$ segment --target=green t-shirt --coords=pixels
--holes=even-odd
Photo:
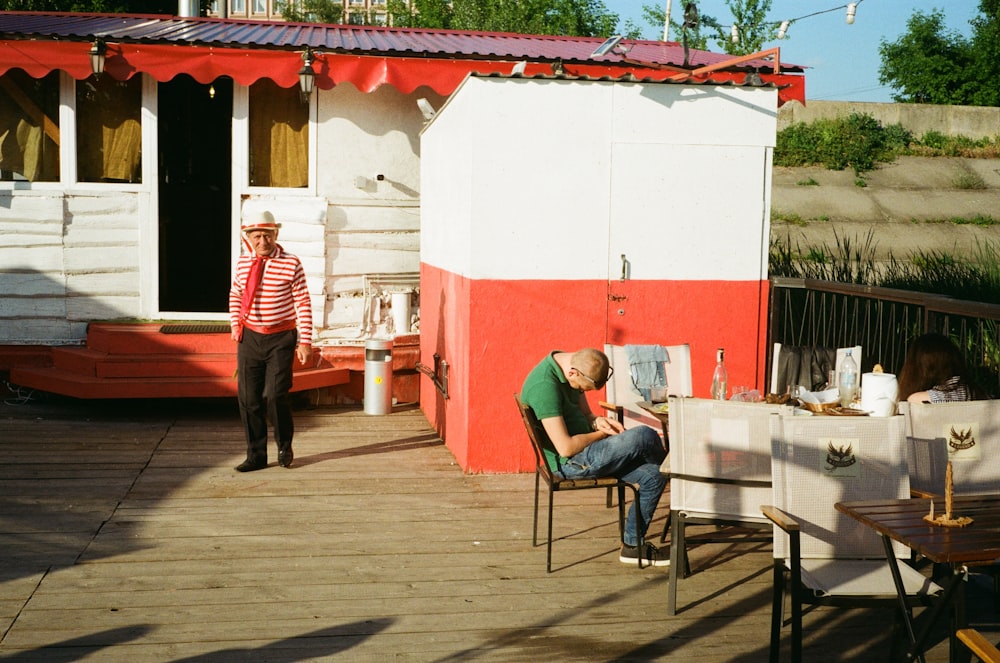
[[[522,402],[531,407],[539,421],[560,415],[564,419],[568,432],[571,436],[592,431],[587,415],[580,408],[579,403],[582,393],[571,387],[554,357],[561,350],[552,352],[529,372],[522,386],[521,395]],[[566,458],[559,455],[551,444],[543,449],[550,470],[557,471]]]

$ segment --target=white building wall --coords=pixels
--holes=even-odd
[[[634,268],[629,277],[642,280],[765,279],[771,154],[774,142],[776,90],[736,87],[471,77],[449,100],[446,111],[426,128],[422,260],[429,265],[476,279],[600,279],[620,273],[623,252]],[[746,246],[760,246],[762,251],[748,252]]]
[[[330,90],[317,91],[315,182],[311,190],[248,190],[239,185],[234,195],[233,246],[237,252],[239,220],[255,207],[266,207],[283,223],[279,242],[302,260],[313,296],[314,319],[321,338],[357,338],[388,330],[390,292],[412,291],[412,308],[418,307],[420,251],[420,131],[426,122],[415,101],[422,96],[439,108],[445,99],[425,87],[406,96],[387,84],[366,95],[347,83]],[[156,192],[144,183],[139,191],[110,186],[61,188],[55,185],[0,190],[0,344],[82,344],[88,321],[155,317],[156,251]],[[234,146],[234,167],[245,168],[245,151]],[[225,314],[190,315],[190,319],[224,319]],[[144,174],[144,182],[156,182],[155,171]],[[246,181],[239,172],[233,182]],[[154,114],[143,120],[156,122]]]
[[[61,191],[7,191],[0,192],[0,343],[33,344],[58,344],[83,340],[88,321],[137,317],[140,303],[137,277],[139,270],[137,193],[123,192],[95,195],[84,193],[66,195]]]
[[[425,122],[415,100],[425,98],[435,107],[441,106],[444,98],[423,87],[406,96],[391,86],[383,86],[370,93],[362,93],[348,83],[321,92],[318,120],[317,195],[327,201],[326,238],[326,299],[321,338],[350,338],[370,334],[387,319],[384,310],[392,291],[413,291],[413,307],[417,304],[420,255],[420,148],[419,133]],[[378,320],[372,320],[373,297],[382,300],[373,306],[383,308]]]

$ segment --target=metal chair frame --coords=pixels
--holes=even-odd
[[[752,516],[732,508],[714,511],[710,508],[691,508],[685,500],[676,498],[691,484],[713,485],[717,495],[726,495],[729,501],[738,496],[746,497],[742,489],[763,489],[770,495],[771,484],[769,466],[765,478],[756,474],[729,476],[719,467],[709,467],[697,461],[695,456],[715,449],[713,455],[726,454],[720,448],[732,440],[720,438],[714,439],[700,439],[712,426],[712,419],[748,421],[752,417],[756,418],[758,442],[767,460],[770,446],[766,430],[769,415],[783,410],[782,406],[753,403],[711,401],[704,399],[670,397],[669,427],[674,453],[670,475],[671,495],[670,513],[660,538],[662,543],[671,529],[669,581],[667,615],[675,616],[677,582],[691,574],[688,552],[688,543],[733,543],[733,538],[704,533],[688,538],[687,525],[711,525],[759,530],[763,533],[738,538],[739,543],[770,543],[772,539],[770,523],[760,515]],[[746,431],[749,436],[751,428],[748,422]],[[688,469],[703,470],[696,474]],[[728,506],[736,507],[735,501]],[[756,503],[751,508],[756,511]]]
[[[607,507],[612,508],[612,489],[617,489],[618,497],[618,514],[619,540],[623,541],[625,518],[625,509],[626,487],[632,491],[635,509],[640,509],[639,488],[616,477],[609,476],[567,479],[555,475],[548,466],[543,448],[553,449],[544,429],[531,408],[522,402],[516,393],[515,398],[536,459],[533,532],[532,546],[538,547],[538,517],[540,485],[543,479],[548,489],[548,510],[546,568],[547,573],[552,573],[552,558],[554,493],[563,491],[593,489],[607,489]],[[645,546],[644,536],[639,535],[638,547],[641,552]],[[640,553],[637,563],[641,569],[642,563],[642,556]]]
[[[893,649],[889,658],[895,660],[903,623],[900,601],[885,555],[891,551],[897,558],[908,559],[907,551],[899,544],[888,544],[875,532],[835,511],[834,502],[908,497],[909,480],[905,464],[905,435],[902,417],[796,417],[792,415],[772,415],[771,422],[774,505],[761,505],[761,511],[775,526],[770,663],[779,662],[786,582],[791,605],[791,653],[793,663],[802,662],[802,630],[803,604],[844,607],[883,606],[894,610]],[[819,454],[817,440],[858,438],[859,454],[856,460],[863,475],[857,480],[827,478],[819,473],[814,454]],[[863,593],[838,593],[832,590],[820,591],[807,585],[802,561],[825,561],[827,570],[834,561],[851,565],[852,578],[864,573],[871,574]],[[906,610],[932,604],[932,595],[942,589],[907,566],[901,566],[907,577],[899,579],[913,590],[906,596]],[[795,474],[796,468],[804,468],[809,476]],[[808,496],[798,496],[800,487]]]

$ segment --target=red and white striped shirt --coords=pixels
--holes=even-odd
[[[245,321],[246,327],[260,331],[272,328],[280,330],[297,326],[299,344],[311,345],[313,331],[311,304],[304,271],[300,260],[295,256],[284,251],[280,245],[276,245],[274,251],[264,260],[264,271],[260,285]],[[244,253],[238,260],[234,279],[229,294],[230,326],[236,331],[245,323],[240,320],[241,300],[255,255],[251,253]]]

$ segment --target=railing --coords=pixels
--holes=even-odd
[[[969,366],[981,386],[993,396],[1000,393],[1000,305],[959,300],[946,296],[894,289],[806,279],[776,277],[771,279],[769,335],[769,356],[774,343],[802,346],[841,347],[859,345],[863,347],[862,371],[868,371],[878,362],[887,371],[899,374],[909,343],[923,333],[934,332],[945,334],[954,340],[962,350]]]

